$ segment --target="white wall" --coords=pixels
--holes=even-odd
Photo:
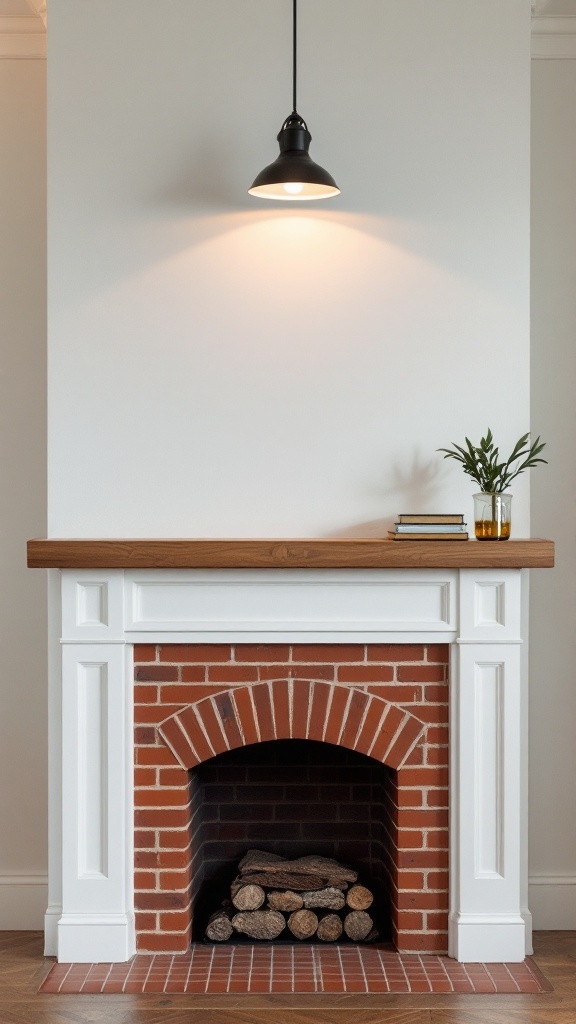
[[[532,424],[549,442],[550,466],[539,469],[532,477],[533,535],[554,537],[557,547],[557,567],[551,572],[531,574],[531,838],[530,847],[531,903],[536,927],[576,928],[576,745],[574,738],[576,719],[576,463],[574,458],[576,425],[576,59],[533,61],[532,256]]]
[[[491,426],[505,447],[529,426],[528,226],[530,0],[317,0],[301,3],[301,113],[310,121],[313,156],[336,176],[344,195],[328,203],[280,206],[245,195],[254,175],[277,154],[275,136],[290,107],[290,4],[285,0],[122,0],[52,0],[50,14],[50,322],[49,531],[51,536],[228,536],[381,534],[399,511],[426,508],[471,511],[473,486],[434,450]],[[528,534],[528,488],[525,479],[516,486],[515,535]]]
[[[0,723],[0,928],[41,927],[46,903],[46,698],[46,587],[43,575],[26,570],[26,539],[46,533],[46,465],[45,432],[46,379],[45,190],[45,62],[40,60],[0,60],[0,222],[2,226],[0,250],[0,561],[2,580],[0,591],[1,706]]]

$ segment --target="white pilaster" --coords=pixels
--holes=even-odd
[[[133,822],[132,650],[123,639],[122,572],[103,574],[90,573],[64,574],[62,590],[63,607],[62,688],[62,759],[64,764],[62,787],[62,914],[58,926],[58,957],[60,961],[91,962],[128,960],[135,951],[133,900]]]
[[[522,869],[525,852],[522,846],[522,800],[521,777],[522,762],[521,637],[521,571],[462,570],[460,574],[460,635],[453,651],[451,682],[451,872],[450,955],[461,961],[522,961],[526,952],[525,922],[522,915]]]

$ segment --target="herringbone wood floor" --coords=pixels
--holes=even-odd
[[[533,996],[513,995],[464,996],[453,995],[390,995],[192,996],[75,996],[37,995],[37,989],[53,962],[43,958],[41,935],[28,932],[0,932],[0,1024],[552,1024],[576,1024],[576,932],[549,932],[536,934],[535,961],[554,986],[555,992]]]

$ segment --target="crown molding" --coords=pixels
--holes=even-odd
[[[46,27],[37,14],[30,16],[8,16],[0,17],[0,59],[46,59]]]
[[[576,59],[576,15],[553,16],[555,15],[542,16],[537,15],[532,18],[532,59]]]
[[[47,21],[47,4],[46,0],[25,0],[33,13],[41,18],[45,26]]]

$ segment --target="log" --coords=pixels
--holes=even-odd
[[[302,896],[295,892],[289,890],[284,892],[280,891],[273,891],[268,893],[267,900],[268,906],[272,909],[289,913],[302,908],[303,904]]]
[[[302,899],[304,907],[308,909],[315,908],[325,908],[333,910],[340,910],[345,906],[346,900],[342,891],[335,887],[331,886],[316,890],[303,892]]]
[[[349,938],[354,941],[361,941],[367,938],[371,931],[374,925],[373,919],[364,911],[354,910],[347,914],[344,920],[344,930]]]
[[[343,929],[342,921],[338,915],[334,913],[329,913],[320,918],[316,935],[319,940],[326,942],[335,942],[341,937]]]
[[[232,924],[235,930],[252,938],[270,941],[277,938],[287,926],[283,914],[273,910],[257,910],[255,911],[243,911],[236,914],[232,919]]]
[[[239,868],[241,875],[263,872],[267,874],[273,874],[277,872],[288,872],[295,875],[314,875],[320,878],[326,878],[355,883],[359,873],[333,859],[314,855],[301,857],[294,860],[283,859],[278,855],[251,849],[240,861]]]
[[[264,903],[266,896],[263,888],[256,884],[245,884],[238,888],[235,892],[232,898],[232,902],[235,908],[240,911],[254,911],[259,909]]]
[[[205,934],[208,939],[215,942],[222,941],[227,941],[232,936],[234,929],[232,924],[230,912],[225,908],[220,908],[213,913],[209,919],[206,929]]]
[[[370,907],[374,900],[374,895],[367,887],[360,885],[354,885],[347,891],[345,902],[349,906],[354,910],[365,910]]]
[[[311,937],[316,933],[318,926],[318,917],[312,910],[302,909],[292,913],[288,920],[288,929],[298,940],[303,940]]]
[[[250,883],[259,885],[265,888],[276,889],[282,889],[296,891],[306,891],[318,888],[327,884],[323,878],[313,875],[299,875],[286,872],[266,873],[268,872],[257,872],[243,875],[243,880],[245,884]]]
[[[375,942],[380,938],[380,934],[377,928],[373,927],[368,935],[364,941],[367,943],[371,943]]]

